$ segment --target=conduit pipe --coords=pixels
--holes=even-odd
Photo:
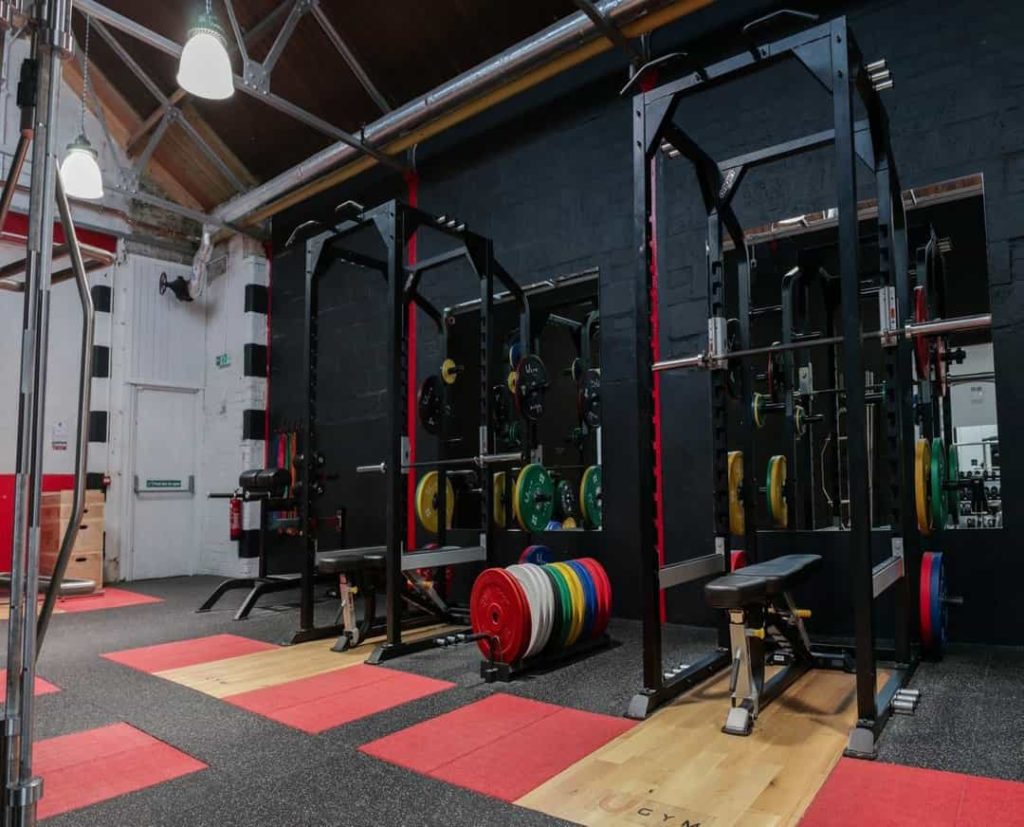
[[[574,65],[613,47],[592,20],[581,11],[569,16],[416,99],[384,115],[361,131],[362,138],[392,155],[477,113]],[[255,223],[377,164],[375,159],[362,155],[359,150],[339,141],[265,183],[219,206],[213,213],[220,221]],[[629,37],[637,37],[709,4],[711,0],[598,0],[595,7]],[[286,194],[350,161],[358,161],[283,199]],[[480,106],[475,99],[504,83],[508,86]],[[413,136],[411,132],[437,118],[436,128]],[[464,104],[464,112],[455,113]],[[561,57],[562,64],[552,65]]]

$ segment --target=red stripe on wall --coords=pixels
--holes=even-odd
[[[409,447],[409,463],[416,461],[417,393],[417,327],[417,312],[415,304],[410,303],[407,310],[407,371],[408,383],[406,431],[408,435]],[[416,478],[414,472],[407,474],[407,528],[406,549],[415,549],[416,531],[415,500]],[[419,178],[417,171],[409,171],[405,177],[408,189],[407,197],[409,205],[414,207],[418,206]],[[418,234],[414,234],[409,241],[407,250],[408,264],[417,263],[418,247]]]
[[[114,253],[117,248],[117,240],[115,236],[100,232],[76,227],[76,236],[80,242],[95,247]],[[28,230],[28,217],[22,214],[10,212],[3,225],[2,234],[7,237],[22,241],[27,238]],[[62,244],[65,240],[63,228],[59,222],[54,223],[54,243]]]
[[[13,532],[13,518],[16,474],[0,474],[0,572],[10,572],[11,568]],[[50,474],[43,477],[43,492],[50,492],[73,489],[74,484],[74,476],[70,474]]]
[[[663,484],[661,406],[661,375],[653,372],[652,383],[652,416],[654,463],[654,496],[656,543],[659,566],[665,566],[665,530],[663,512]],[[650,234],[650,342],[652,361],[656,362],[661,359],[660,335],[659,280],[657,233],[657,172],[652,168],[650,187],[651,191]],[[650,72],[642,79],[641,86],[645,92],[655,87],[657,80],[656,73]],[[661,623],[666,621],[666,608],[665,591],[661,590],[659,596],[659,604]]]

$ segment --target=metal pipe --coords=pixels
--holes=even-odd
[[[31,145],[32,134],[30,130],[20,134],[8,174],[0,199],[0,229],[5,224],[24,164]],[[2,40],[0,40],[0,49],[2,49]]]
[[[581,11],[568,16],[420,97],[384,115],[361,131],[367,144],[378,146],[506,80],[574,47],[579,47],[602,34],[594,22]],[[225,203],[214,211],[224,221],[240,220],[281,195],[339,165],[359,157],[357,149],[339,141],[265,183]],[[663,0],[602,0],[594,5],[606,19],[619,25],[667,3]],[[91,7],[99,5],[92,0],[80,0]]]
[[[233,74],[233,82],[235,89],[262,101],[271,107],[311,126],[359,152],[368,154],[380,162],[404,170],[401,163],[348,132],[332,124],[271,92],[262,92],[247,85],[242,77]],[[75,0],[79,10],[132,36],[144,43],[175,58],[180,58],[182,46],[131,19],[108,8],[95,0]]]
[[[487,454],[469,457],[440,460],[429,460],[402,465],[402,472],[404,473],[411,469],[424,467],[429,468],[438,467],[476,465],[480,467],[492,464],[511,463],[522,461],[522,455],[518,452],[509,452],[496,454]],[[356,466],[356,473],[362,474],[369,473],[376,473],[385,474],[387,470],[386,462]]]
[[[956,317],[916,323],[905,324],[904,331],[907,338],[942,335],[948,333],[990,328],[992,324],[992,314],[979,314],[971,316]]]
[[[927,336],[938,336],[943,334],[990,328],[992,320],[991,314],[976,315],[950,318],[918,323],[909,323],[904,326],[904,335],[908,338]],[[794,350],[812,346],[823,346],[841,344],[844,340],[842,336],[810,337],[798,341],[738,350],[730,350],[720,358],[724,360],[740,358]],[[651,368],[656,372],[673,369],[706,367],[710,359],[705,353],[690,356],[656,362]],[[861,334],[862,340],[880,339],[885,335],[885,331],[870,331]]]
[[[47,362],[56,166],[54,148],[62,54],[60,46],[68,32],[60,31],[68,0],[51,0],[36,7],[43,13],[32,32],[31,57],[38,62],[36,93],[33,118],[35,125],[30,196],[18,425],[17,467],[12,545],[12,569],[7,664],[8,673],[3,746],[5,805],[4,824],[35,827],[37,802],[42,792],[42,780],[32,776],[36,637],[35,608],[37,602]]]
[[[81,249],[78,242],[70,206],[60,176],[56,176],[56,193],[57,205],[71,260],[82,309],[82,329],[75,464],[72,510],[37,623],[36,644],[36,658],[41,650],[52,614],[79,530],[84,512],[85,491],[89,435],[89,420],[95,320],[95,311]]]

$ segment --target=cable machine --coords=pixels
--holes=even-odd
[[[856,670],[857,723],[850,736],[847,754],[873,757],[877,738],[919,658],[916,591],[922,554],[921,535],[915,524],[912,342],[951,331],[988,327],[990,315],[915,323],[908,267],[906,221],[899,179],[890,143],[888,118],[878,92],[893,85],[885,60],[867,64],[843,16],[771,42],[756,42],[755,32],[796,13],[783,10],[748,24],[743,30],[749,49],[708,66],[687,63],[684,76],[654,86],[651,71],[640,70],[624,91],[642,88],[633,95],[635,228],[640,256],[635,321],[638,347],[647,349],[647,370],[641,370],[638,393],[644,398],[651,393],[654,372],[678,369],[708,369],[710,379],[714,501],[714,548],[711,554],[662,566],[653,539],[654,452],[639,452],[642,554],[643,688],[632,700],[627,715],[639,718],[732,663],[726,624],[720,624],[718,647],[695,663],[666,670],[662,655],[660,591],[731,570],[731,545],[737,541],[751,563],[759,559],[753,506],[761,494],[750,471],[737,492],[748,510],[745,525],[730,524],[730,471],[729,464],[730,374],[739,373],[739,424],[746,456],[754,457],[753,358],[817,347],[834,348],[845,398],[850,524],[847,539],[855,637],[853,647],[814,647],[814,664]],[[748,246],[732,204],[746,173],[755,167],[828,146],[834,146],[838,216],[838,333],[797,338],[753,348],[750,335],[751,268]],[[682,98],[785,61],[797,60],[832,98],[833,128],[717,162],[673,119]],[[652,284],[657,284],[655,190],[660,179],[660,151],[664,142],[693,164],[707,217],[708,343],[704,353],[656,362],[651,358]],[[889,485],[888,555],[876,565],[873,561],[864,352],[865,339],[881,340],[884,371],[884,477]],[[879,330],[862,334],[859,222],[856,171],[858,161],[874,175],[879,200],[877,221]],[[895,594],[894,649],[883,653],[876,645],[874,601],[889,589]],[[740,326],[737,339],[730,343],[726,310],[729,290],[724,255],[726,233],[738,254],[736,297]],[[784,407],[790,436],[796,425],[793,398],[788,394]],[[651,444],[651,421],[641,417],[639,445]],[[882,658],[890,674],[880,691],[875,681]],[[858,100],[867,118],[854,120]],[[779,484],[780,499],[792,490]]]

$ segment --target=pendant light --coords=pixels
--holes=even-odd
[[[211,10],[211,0],[206,0],[206,12],[200,15],[195,26],[189,32],[188,39],[181,54],[177,76],[177,82],[182,89],[198,97],[217,100],[229,98],[234,92],[233,73],[224,35]]]
[[[89,92],[89,43],[91,18],[86,15],[83,80],[81,100],[81,110],[80,133],[67,148],[67,153],[61,165],[60,174],[67,196],[91,200],[101,199],[104,194],[102,176],[98,161],[98,153],[87,139],[85,126],[86,112],[86,98]]]

